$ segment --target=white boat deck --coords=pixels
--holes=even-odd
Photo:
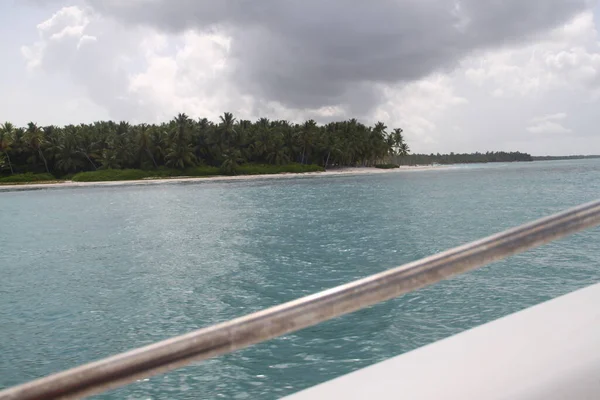
[[[506,399],[517,400],[600,399],[600,283],[511,315],[330,381],[287,397],[286,400],[351,399],[414,399],[425,400]]]

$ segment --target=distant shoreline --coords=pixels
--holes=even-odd
[[[169,184],[188,183],[216,182],[253,180],[274,179],[286,179],[298,177],[318,177],[371,174],[398,173],[428,170],[447,169],[450,166],[430,165],[424,165],[422,166],[400,166],[400,168],[389,169],[367,168],[346,168],[334,169],[322,172],[289,173],[254,175],[222,176],[194,177],[161,178],[155,179],[131,180],[94,182],[78,182],[68,181],[49,183],[34,183],[7,185],[0,185],[0,192],[9,192],[54,189],[83,188],[98,187],[137,186],[149,186]]]
[[[572,160],[595,159],[596,159],[600,158],[600,155],[574,155],[572,156],[532,156],[533,161],[551,161]]]
[[[135,186],[148,186],[169,184],[238,181],[251,180],[284,179],[303,177],[320,177],[350,175],[393,173],[410,172],[415,171],[449,169],[457,165],[467,165],[497,163],[499,162],[460,163],[419,165],[400,165],[399,168],[385,169],[370,167],[344,167],[315,172],[288,173],[245,175],[237,175],[233,176],[221,175],[197,177],[178,177],[150,178],[138,180],[117,180],[109,181],[77,182],[68,180],[62,181],[52,181],[33,183],[0,184],[0,193],[5,192],[28,191],[36,190],[102,187]],[[541,157],[537,156],[531,162],[591,159],[596,159],[600,156],[545,156]]]

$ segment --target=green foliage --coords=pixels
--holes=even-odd
[[[172,168],[162,167],[156,168],[158,169],[142,170],[146,174],[145,178],[162,178],[179,177],[183,174],[181,170]]]
[[[151,177],[192,176],[212,176],[218,174],[232,174],[258,173],[256,168],[247,165],[283,166],[282,172],[304,171],[306,169],[289,165],[348,166],[370,166],[391,161],[390,157],[406,155],[408,151],[401,129],[389,130],[382,122],[369,127],[354,119],[320,125],[312,120],[298,124],[282,120],[273,121],[263,118],[254,122],[237,119],[228,111],[215,123],[204,118],[195,120],[182,113],[166,123],[130,125],[126,122],[103,121],[94,123],[62,126],[39,126],[32,122],[21,128],[9,123],[0,124],[0,172],[4,174],[33,173],[47,172],[57,176],[73,176],[80,180],[145,179],[151,171]],[[122,170],[127,172],[118,173],[114,170]]]
[[[243,158],[239,149],[232,149],[223,153],[223,157],[224,155],[224,160],[220,167],[220,170],[223,175],[236,175],[238,172],[240,163],[244,163],[244,158]]]
[[[394,161],[402,165],[418,165],[441,164],[454,164],[477,163],[500,162],[532,161],[533,159],[530,154],[518,152],[491,152],[481,153],[480,152],[467,154],[457,154],[453,153],[447,154],[413,154],[394,158]]]
[[[381,169],[392,169],[399,168],[401,167],[397,164],[378,164],[374,167]]]
[[[0,177],[0,184],[28,183],[42,182],[47,181],[54,181],[58,180],[52,175],[47,173],[33,174],[35,173],[27,173],[23,174],[16,174],[8,176]]]
[[[214,176],[219,174],[219,169],[215,167],[200,166],[189,168],[183,171],[181,170],[162,167],[154,170],[127,169],[123,170],[115,169],[111,169],[83,172],[79,173],[72,177],[72,181],[81,182],[116,181],[139,180],[155,178],[195,177]]]
[[[210,166],[196,166],[198,167],[187,168],[183,173],[184,176],[193,177],[202,177],[217,176],[222,174],[219,168]],[[181,172],[180,173],[181,176]]]
[[[312,164],[304,164],[292,163],[294,164],[278,165],[271,165],[263,164],[259,165],[255,164],[247,164],[239,166],[238,171],[239,175],[253,175],[270,174],[293,173],[320,172],[324,171],[324,167]]]
[[[204,118],[196,120],[182,113],[165,123],[131,125],[126,122],[103,121],[90,124],[42,127],[32,123],[20,128],[8,122],[0,125],[0,174],[46,173],[56,176],[72,176],[75,181],[96,181],[129,180],[186,176],[196,177],[222,175],[313,172],[330,167],[355,166],[374,166],[388,168],[404,165],[526,161],[532,161],[530,154],[515,152],[496,152],[465,154],[411,154],[401,128],[390,128],[380,122],[370,127],[354,119],[320,125],[313,120],[299,123],[261,118],[254,122],[235,118],[232,113],[226,112],[215,123]]]
[[[532,157],[534,162],[535,161],[550,161],[569,160],[590,159],[595,159],[600,158],[600,155],[572,155],[570,156],[536,156]]]
[[[195,177],[205,177],[225,175],[221,168],[209,166],[197,166],[183,170],[164,168],[164,167],[154,170],[124,169],[126,170],[111,169],[83,172],[74,175],[71,179],[76,182],[124,181],[158,178]],[[297,164],[277,165],[271,165],[265,164],[261,165],[253,164],[249,164],[239,165],[236,170],[236,174],[245,175],[278,174],[283,173],[292,173],[319,172],[324,171],[323,167],[313,164],[305,165]]]
[[[116,170],[118,169],[106,169],[97,171],[83,172],[79,173],[73,176],[72,180],[76,182],[89,182],[112,181],[140,180],[154,175],[147,171],[132,169]]]

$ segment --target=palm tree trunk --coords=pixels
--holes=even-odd
[[[11,174],[14,174],[14,172],[10,158],[10,157],[7,151],[4,151],[5,154],[7,158],[11,172]]]
[[[96,169],[97,171],[97,166],[95,164],[88,155],[88,154],[84,152],[84,154],[93,167],[95,171]]]
[[[47,173],[50,174],[50,173],[45,156],[43,154],[42,150],[38,148],[38,151],[44,163],[45,167]]]
[[[328,162],[330,157],[330,153],[332,152],[328,152],[327,158],[325,162],[325,169],[327,169]]]
[[[151,152],[147,147],[146,149],[147,153],[150,157],[152,160],[155,167],[156,168],[158,168],[157,162],[156,162],[154,157]]]

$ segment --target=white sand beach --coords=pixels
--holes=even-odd
[[[443,169],[445,166],[437,166],[426,165],[422,166],[404,166],[394,169],[362,168],[347,168],[333,169],[323,172],[293,173],[254,175],[222,176],[198,177],[188,177],[149,179],[125,181],[87,182],[78,182],[68,181],[53,183],[23,184],[7,185],[0,185],[0,192],[22,191],[48,189],[71,188],[96,187],[130,186],[147,185],[158,185],[184,183],[219,182],[224,181],[247,180],[284,179],[303,177],[323,177],[345,175],[380,174],[385,173],[389,174],[394,173],[400,173],[417,171]]]

